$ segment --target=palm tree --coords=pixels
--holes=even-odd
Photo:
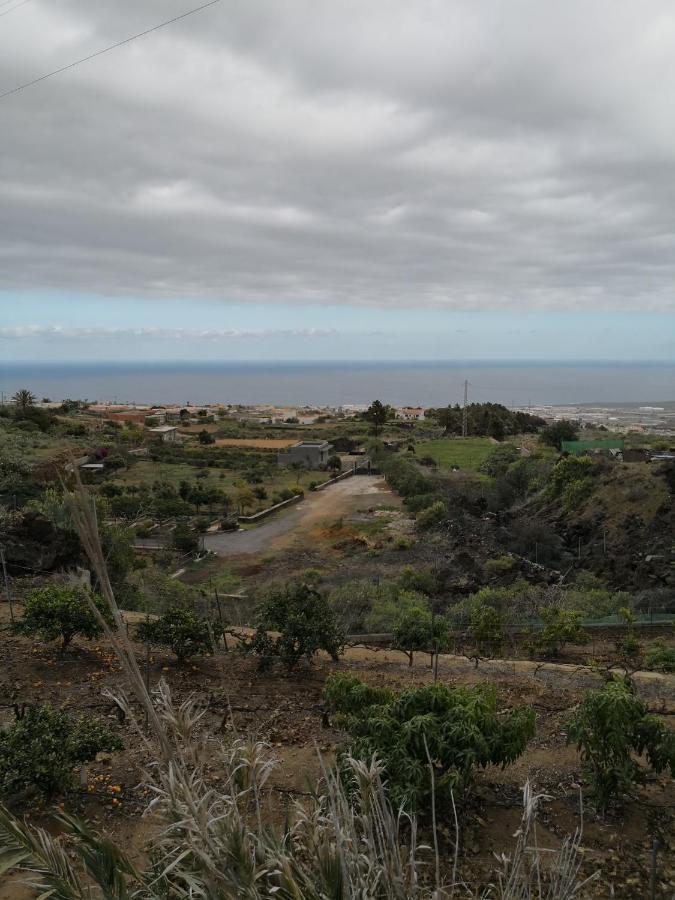
[[[25,413],[27,408],[33,405],[36,398],[29,389],[20,389],[13,395],[12,400],[23,413]]]

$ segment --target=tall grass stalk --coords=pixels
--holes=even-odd
[[[309,802],[295,802],[283,827],[273,827],[267,806],[269,779],[277,763],[266,744],[235,735],[225,742],[208,735],[203,722],[204,710],[193,697],[177,705],[163,679],[152,694],[147,690],[110,584],[91,500],[78,480],[70,501],[74,521],[114,618],[113,629],[99,618],[149,724],[149,735],[125,695],[114,697],[144,742],[149,763],[146,781],[152,796],[147,809],[157,830],[143,865],[136,866],[110,839],[64,813],[55,817],[67,840],[68,853],[61,839],[21,821],[0,806],[0,877],[16,867],[30,872],[36,891],[52,900],[254,900],[273,897],[288,900],[440,900],[454,896],[458,886],[465,897],[495,897],[501,900],[564,900],[580,896],[586,882],[579,879],[579,832],[548,857],[546,867],[536,843],[535,820],[541,797],[525,786],[523,819],[513,855],[500,857],[500,875],[494,887],[476,894],[457,880],[458,824],[451,880],[444,884],[435,814],[431,831],[435,852],[419,842],[417,818],[389,804],[381,762],[346,758],[347,782],[321,760],[322,778]],[[220,781],[213,780],[213,769],[220,773]]]

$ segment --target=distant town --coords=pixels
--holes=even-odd
[[[338,406],[276,406],[268,404],[242,405],[237,404],[179,405],[160,405],[108,402],[96,402],[85,405],[88,413],[106,420],[142,425],[159,435],[169,435],[168,426],[178,426],[188,423],[212,423],[218,420],[227,419],[254,425],[315,425],[330,420],[355,418],[366,410],[368,404],[346,404]],[[529,413],[549,421],[574,420],[587,427],[619,433],[675,435],[675,402],[665,402],[659,405],[618,404],[540,405],[513,406],[513,411]],[[420,406],[394,406],[395,419],[404,422],[424,421],[427,408]],[[49,409],[56,409],[62,406],[62,402],[45,399],[34,404]]]

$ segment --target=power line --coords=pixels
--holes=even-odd
[[[73,68],[81,64],[158,30],[221,2],[221,0],[210,0],[208,2],[149,28],[92,53],[84,57],[23,84],[17,86],[5,92],[0,94],[0,100],[41,82],[49,78]]]
[[[7,15],[12,12],[16,11],[16,10],[32,1],[30,0],[23,0],[15,6],[5,11],[0,13],[0,18]]]

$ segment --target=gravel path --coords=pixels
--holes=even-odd
[[[303,536],[311,526],[322,520],[334,519],[374,504],[379,496],[391,503],[392,496],[381,476],[359,475],[347,479],[318,492],[308,492],[300,503],[265,520],[259,525],[245,530],[204,535],[204,548],[220,556],[258,553],[267,550],[276,550],[289,545]]]

